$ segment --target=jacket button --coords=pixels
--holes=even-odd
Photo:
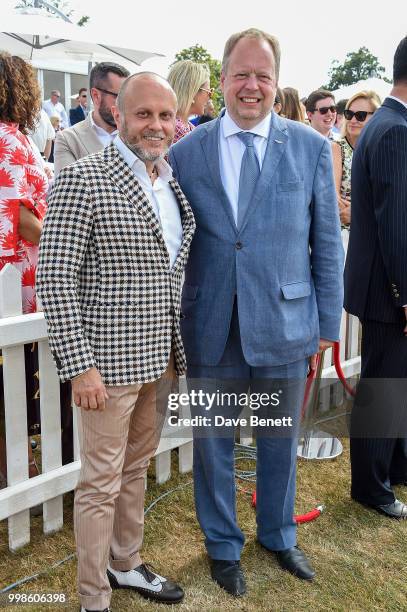
[[[235,248],[238,250],[242,249],[243,246],[241,242],[239,240],[237,243],[236,241]]]
[[[175,311],[174,307],[171,306],[169,310],[169,314],[172,316],[174,316],[175,315]]]

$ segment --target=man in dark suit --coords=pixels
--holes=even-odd
[[[87,103],[87,89],[82,87],[79,91],[79,103],[76,108],[70,109],[69,114],[70,125],[72,126],[84,120],[88,114]]]
[[[407,483],[407,439],[405,387],[407,374],[407,229],[407,36],[398,45],[394,60],[394,86],[389,96],[362,132],[353,158],[352,175],[352,220],[348,253],[345,271],[345,309],[361,319],[363,329],[362,348],[362,371],[351,419],[351,444],[352,498],[393,518],[407,518],[407,505],[396,499],[391,486]]]

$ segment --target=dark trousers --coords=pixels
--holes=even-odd
[[[395,497],[391,486],[407,481],[407,338],[403,334],[403,325],[364,320],[362,324],[362,362],[361,377],[352,411],[350,436],[351,466],[352,479],[351,494],[354,499],[366,504],[379,505],[392,503]]]

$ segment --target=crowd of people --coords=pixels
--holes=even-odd
[[[257,429],[257,539],[287,571],[302,579],[313,580],[316,571],[297,543],[294,516],[297,437],[307,369],[315,369],[318,353],[338,342],[343,300],[343,252],[340,227],[351,231],[345,273],[345,308],[362,322],[362,373],[351,417],[352,498],[392,518],[407,518],[407,505],[395,497],[392,486],[407,483],[407,438],[405,408],[399,396],[389,392],[389,378],[406,379],[407,246],[407,37],[401,41],[394,58],[394,88],[383,104],[375,92],[362,91],[336,104],[333,93],[320,88],[301,101],[296,88],[278,88],[280,48],[276,37],[253,28],[231,36],[225,46],[220,84],[225,106],[216,118],[208,66],[185,59],[172,65],[167,80],[149,71],[132,75],[122,66],[108,61],[95,65],[90,74],[89,89],[79,90],[77,107],[67,114],[56,89],[43,104],[32,67],[19,58],[0,52],[0,269],[9,262],[20,271],[24,314],[37,311],[37,291],[47,320],[50,345],[61,383],[63,462],[72,460],[71,390],[77,408],[82,468],[75,496],[75,532],[78,556],[78,587],[82,611],[109,611],[112,588],[129,588],[155,602],[176,603],[183,599],[183,589],[142,562],[144,480],[148,464],[158,445],[169,394],[175,390],[178,377],[186,372],[189,392],[202,393],[203,401],[190,409],[200,423],[208,415],[238,419],[242,405],[209,402],[210,394],[280,393],[279,406],[263,405],[263,416],[289,418],[290,430],[279,434]],[[194,486],[197,517],[203,532],[213,581],[233,596],[243,596],[247,588],[239,557],[245,541],[235,511],[234,428],[215,428],[194,428]],[[5,431],[0,425],[0,475],[6,480]],[[27,380],[35,375],[35,349],[26,350]],[[366,400],[370,379],[380,382],[373,404]],[[39,412],[28,403],[29,431]],[[393,417],[384,425],[383,409]],[[34,389],[27,383],[29,401]]]

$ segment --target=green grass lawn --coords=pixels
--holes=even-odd
[[[191,485],[179,490],[159,502],[146,517],[144,559],[154,565],[160,573],[170,576],[182,584],[186,593],[184,602],[176,608],[181,612],[243,610],[249,612],[263,610],[281,612],[319,611],[370,612],[375,610],[407,611],[407,523],[386,518],[351,501],[349,495],[349,450],[345,440],[345,451],[339,459],[321,462],[299,460],[298,472],[297,512],[306,512],[322,502],[326,507],[325,512],[314,522],[298,526],[298,542],[309,556],[317,572],[317,578],[311,583],[303,582],[281,570],[273,556],[256,543],[255,515],[247,495],[238,492],[238,512],[240,524],[247,537],[242,560],[247,579],[248,592],[242,599],[231,598],[211,581],[201,533],[196,523]],[[32,519],[32,544],[14,554],[8,552],[7,523],[0,523],[0,585],[4,586],[47,567],[75,551],[72,527],[72,494],[65,497],[64,529],[51,537],[42,535],[42,517]],[[79,610],[76,594],[76,560],[71,560],[45,576],[27,584],[19,591],[30,592],[66,592],[70,602],[66,610]],[[168,607],[150,603],[127,591],[113,592],[112,611],[150,610],[154,612]],[[190,480],[192,475],[175,476],[163,486],[156,486],[151,476],[149,481],[146,504],[165,491]],[[35,612],[48,609],[57,610],[62,608],[33,605],[14,607],[8,606],[7,610],[28,610]],[[406,488],[396,490],[401,499],[407,499]]]

